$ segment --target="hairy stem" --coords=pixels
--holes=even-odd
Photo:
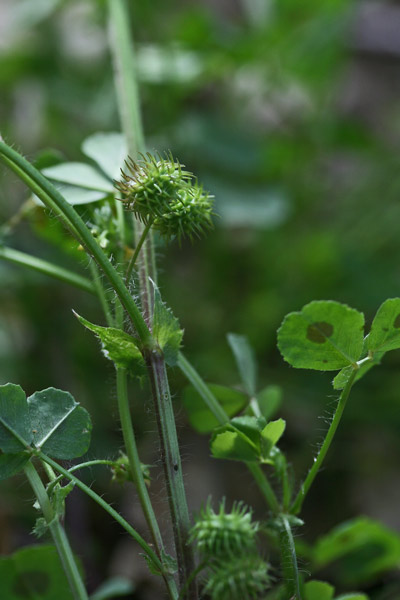
[[[131,259],[128,266],[126,273],[126,281],[128,285],[132,272],[142,247],[151,228],[153,221],[154,220],[150,220],[145,227],[142,232]]]
[[[49,528],[59,555],[73,595],[76,600],[88,600],[88,596],[77,566],[67,537],[58,517],[54,512],[45,488],[33,464],[30,460],[23,469],[35,494],[47,524]]]
[[[291,507],[290,512],[297,515],[300,511],[305,498],[322,464],[329,449],[341,419],[352,387],[354,382],[357,371],[357,369],[354,369],[351,374],[339,398],[337,406],[332,420],[323,443],[319,451],[318,455],[314,458],[314,462],[305,479]]]
[[[281,551],[281,561],[287,596],[292,600],[301,600],[300,586],[297,559],[293,535],[287,516],[281,514],[279,519],[281,528],[279,536]]]

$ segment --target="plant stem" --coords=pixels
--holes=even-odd
[[[115,465],[115,461],[102,459],[96,459],[75,465],[67,470],[71,473],[86,467],[101,465],[111,466]],[[47,487],[47,493],[50,493],[56,484],[58,484],[64,477],[64,475],[59,475],[54,478],[50,478],[51,480]],[[49,464],[43,463],[44,468],[52,469]]]
[[[323,443],[319,451],[318,455],[314,458],[314,462],[305,479],[291,507],[290,512],[297,515],[300,511],[305,498],[323,462],[331,444],[341,419],[352,387],[354,382],[358,367],[352,370],[352,372],[339,398],[337,406],[332,420]]]
[[[54,470],[60,473],[69,480],[74,482],[78,488],[84,492],[90,497],[109,514],[122,527],[130,534],[141,547],[147,555],[157,570],[161,573],[163,572],[163,566],[159,558],[149,545],[132,526],[99,495],[70,472],[62,467],[41,451],[36,454],[43,461],[52,466]]]
[[[280,514],[280,520],[281,529],[279,535],[281,551],[281,561],[286,590],[288,598],[295,600],[301,600],[299,577],[297,559],[295,546],[292,532],[290,524],[286,515]]]
[[[190,522],[184,487],[174,416],[164,358],[155,351],[149,350],[144,353],[151,385],[162,449],[162,458],[169,496],[169,501],[177,555],[179,574],[181,585],[185,583],[194,569],[194,561],[193,550],[188,541]],[[125,0],[109,0],[109,19],[110,43],[115,65],[115,78],[118,95],[120,115],[124,131],[127,137],[129,151],[134,158],[139,151],[144,151],[144,139],[140,113],[138,93],[135,75],[136,71],[135,60],[129,24],[129,16]],[[153,262],[152,257],[151,238],[147,238],[147,243],[143,245],[140,254],[139,276],[144,317],[147,325],[151,327],[153,304],[152,290],[149,278]],[[135,221],[135,232],[138,246],[143,238],[144,229],[140,221]],[[189,587],[187,596],[194,600],[197,596],[196,580],[193,580]]]
[[[73,595],[76,600],[88,600],[88,596],[77,566],[70,546],[67,537],[58,517],[54,512],[45,488],[33,464],[30,460],[23,469],[36,496],[44,517],[49,528],[59,555]]]
[[[127,284],[129,283],[132,271],[135,265],[136,261],[141,249],[144,242],[150,230],[153,223],[153,219],[151,219],[146,225],[141,234],[139,241],[136,246],[135,250],[129,263],[126,273],[126,280]]]
[[[120,275],[114,268],[74,208],[64,199],[60,193],[48,180],[17,152],[0,140],[0,157],[28,185],[33,192],[37,194],[44,203],[67,223],[70,229],[87,251],[95,260],[110,282],[120,299],[130,317],[144,348],[152,348],[154,344],[151,334],[136,303],[127,289]]]
[[[62,281],[87,292],[91,293],[95,293],[94,287],[90,280],[67,269],[63,268],[45,260],[38,258],[8,247],[0,245],[0,258],[18,265],[24,266],[41,273],[52,277]]]
[[[98,298],[103,310],[106,320],[108,327],[114,327],[114,319],[103,287],[98,269],[95,263],[89,258],[89,266],[91,271],[93,284],[95,288]]]
[[[181,352],[178,355],[177,365],[197,391],[207,406],[219,422],[222,425],[230,422],[230,418],[221,406],[216,398],[204,381],[198,373]],[[267,478],[259,465],[255,463],[246,463],[267,503],[271,510],[275,513],[279,512],[279,503],[275,494]]]

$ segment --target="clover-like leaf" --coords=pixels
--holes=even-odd
[[[400,348],[400,298],[393,298],[385,301],[378,310],[372,324],[370,333],[368,337],[368,348],[371,353],[380,352],[385,352]]]
[[[304,586],[304,600],[332,600],[334,595],[335,590],[333,586],[327,583],[320,581],[314,580],[307,582]]]
[[[20,386],[9,383],[0,387],[0,449],[5,453],[19,453],[28,446],[29,446],[32,440],[32,434],[27,401],[25,393]]]
[[[286,423],[283,419],[278,419],[270,422],[262,429],[261,434],[261,448],[263,457],[267,459],[272,449],[277,443],[285,431]]]
[[[4,480],[18,473],[23,468],[30,458],[29,454],[24,452],[9,454],[0,453],[0,480]]]
[[[245,336],[232,333],[228,333],[227,336],[228,341],[234,355],[237,365],[245,390],[249,396],[254,396],[256,391],[257,367],[253,350]]]
[[[273,416],[278,409],[282,401],[282,391],[280,387],[276,385],[269,385],[256,394],[256,397],[261,414],[268,420]]]
[[[36,392],[28,398],[28,404],[34,444],[45,453],[55,458],[64,459],[71,459],[83,455],[87,450],[90,444],[91,422],[88,412],[76,402],[70,393],[53,388],[49,388],[42,391]]]
[[[178,355],[182,340],[183,335],[183,331],[180,327],[178,319],[174,316],[172,312],[162,300],[159,290],[153,281],[154,293],[153,335],[164,354],[165,360],[168,365],[173,366],[177,363]]]
[[[356,363],[360,357],[363,346],[364,315],[343,304],[332,301],[314,301],[303,307],[302,311],[291,313],[286,316],[278,332],[278,347],[285,360],[294,367],[321,370],[337,370]]]
[[[209,433],[220,424],[218,420],[207,406],[201,396],[192,386],[188,386],[183,393],[183,404],[187,412],[190,423],[195,430],[200,433]],[[226,413],[230,417],[236,414],[246,406],[248,399],[244,393],[222,385],[214,384],[208,384],[208,387]]]
[[[5,600],[55,600],[73,600],[73,596],[71,591],[59,557],[56,548],[48,545],[44,546],[38,545],[24,548],[7,557],[0,558],[1,598]]]
[[[259,453],[250,442],[250,440],[244,436],[240,436],[237,431],[227,430],[214,435],[211,441],[211,450],[212,454],[215,458],[237,460],[247,462],[257,462],[259,459]]]
[[[135,339],[127,333],[119,329],[109,327],[105,327],[93,324],[88,321],[74,312],[75,315],[81,323],[98,337],[101,343],[102,351],[105,357],[113,362],[119,368],[124,368],[129,370],[136,374],[141,374],[144,367],[144,361]]]

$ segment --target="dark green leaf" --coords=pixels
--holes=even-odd
[[[40,392],[36,392],[28,398],[29,411],[32,428],[34,445],[54,458],[65,459],[77,458],[86,452],[90,443],[91,422],[88,412],[76,402],[70,393],[53,388],[49,388]]]
[[[276,385],[271,385],[266,387],[255,395],[258,402],[259,408],[263,416],[268,420],[275,414],[279,407],[282,401],[282,392],[280,387]]]
[[[194,429],[200,433],[208,433],[218,426],[219,422],[207,406],[201,396],[192,386],[188,386],[183,393],[183,404],[187,412],[190,423]],[[209,384],[208,387],[230,418],[244,408],[248,400],[247,396],[242,392],[223,386],[215,384]]]
[[[162,300],[157,286],[153,282],[154,292],[154,303],[153,326],[153,335],[164,354],[165,360],[168,365],[173,366],[176,364],[179,350],[181,345],[183,335],[183,331],[180,327],[177,319],[169,308],[165,304]]]
[[[373,353],[377,352],[385,352],[400,348],[400,298],[387,299],[380,307],[377,312],[372,324],[370,333],[368,337],[368,345],[369,351]]]
[[[361,517],[341,524],[319,540],[314,547],[314,567],[320,569],[335,561],[335,570],[339,581],[346,585],[358,585],[371,580],[388,570],[397,568],[400,561],[400,536],[377,522],[367,518]]]
[[[76,313],[74,313],[80,322],[88,329],[94,333],[100,340],[104,356],[115,363],[118,368],[125,368],[136,374],[142,374],[144,367],[144,361],[141,353],[137,346],[136,340],[130,335],[123,331],[115,328],[98,326],[91,323]]]
[[[123,577],[113,577],[105,582],[96,590],[94,594],[90,596],[90,600],[108,600],[109,598],[113,598],[117,596],[123,596],[134,593],[135,587],[132,582],[128,579]]]
[[[5,453],[19,453],[31,443],[32,439],[31,423],[30,423],[27,400],[24,392],[20,386],[9,383],[0,387],[0,449]]]
[[[257,367],[253,351],[246,337],[238,334],[230,333],[227,336],[228,341],[234,355],[244,388],[249,396],[255,396],[256,386]]]
[[[0,454],[0,480],[6,479],[18,473],[26,464],[30,457],[28,453],[23,452],[15,454]]]
[[[334,587],[327,583],[320,581],[310,581],[304,585],[304,600],[332,600],[334,595]]]
[[[357,311],[337,302],[329,301],[314,301],[304,307],[301,312],[290,313],[285,318],[278,332],[278,347],[285,360],[294,367],[321,370],[337,370],[357,362],[360,357],[363,346],[363,338],[364,316]]]
[[[56,550],[54,546],[31,546],[18,551],[11,556],[0,559],[1,598],[5,600],[74,600]]]

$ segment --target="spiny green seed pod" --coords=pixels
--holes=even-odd
[[[206,230],[212,227],[212,215],[213,199],[197,182],[192,173],[184,170],[182,165],[169,154],[153,156],[149,153],[141,156],[141,160],[136,162],[129,158],[126,162],[127,172],[121,170],[122,180],[118,182],[114,182],[116,187],[122,194],[122,199],[127,209],[132,211],[138,219],[147,225],[149,223],[165,237],[169,239],[176,236],[179,240],[184,236],[191,238],[199,236]]]
[[[209,594],[212,600],[246,600],[262,598],[266,591],[271,585],[271,579],[269,573],[270,565],[257,555],[246,555],[223,560],[221,559],[215,562],[211,567],[211,571],[207,582],[204,591]]]
[[[225,512],[225,500],[223,500],[218,513],[214,512],[208,500],[206,507],[201,511],[196,523],[190,533],[190,542],[196,541],[199,551],[204,555],[210,557],[218,557],[235,556],[256,550],[256,536],[259,526],[258,522],[252,522],[252,513],[246,506],[239,502],[234,504],[230,513]]]

